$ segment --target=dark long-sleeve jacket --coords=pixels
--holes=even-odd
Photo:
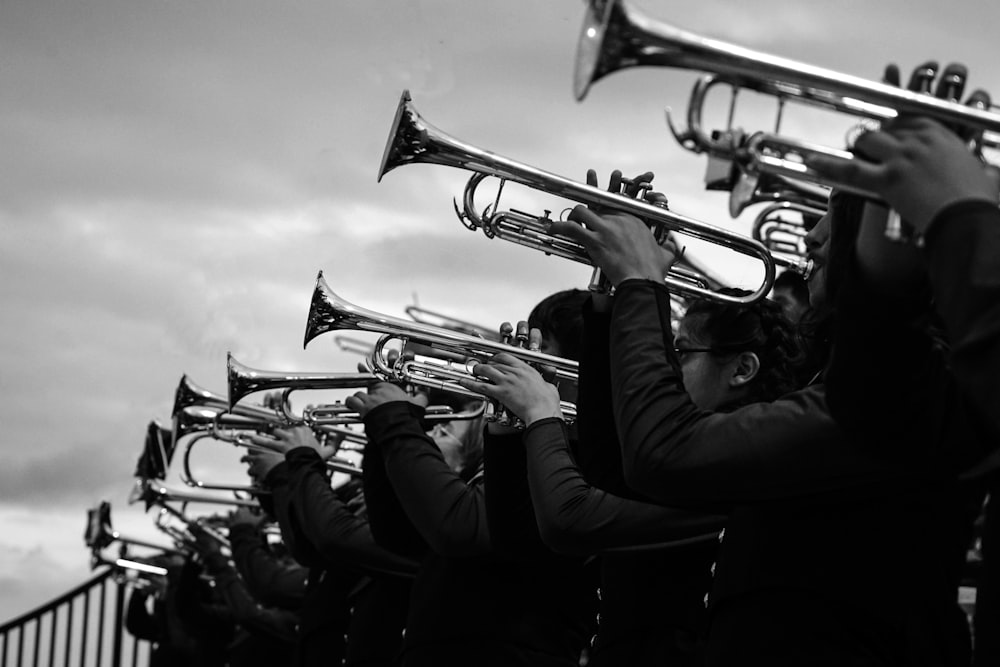
[[[753,404],[725,414],[700,411],[691,403],[672,360],[673,343],[669,325],[669,295],[662,285],[646,281],[626,281],[619,286],[613,311],[611,337],[613,399],[622,445],[625,477],[637,490],[661,502],[691,506],[731,508],[711,599],[715,616],[734,608],[742,609],[744,639],[755,640],[745,629],[754,627],[754,612],[764,601],[786,595],[819,608],[843,610],[832,616],[846,634],[851,623],[878,629],[887,652],[922,665],[954,650],[938,630],[951,622],[956,581],[955,550],[965,510],[952,475],[909,457],[882,458],[871,455],[865,433],[850,438],[828,414],[824,385],[813,385],[769,403]],[[907,554],[888,568],[880,567],[885,553]],[[794,608],[783,611],[793,621]],[[727,639],[716,635],[713,641],[725,643]]]
[[[978,201],[957,203],[940,212],[925,235],[929,272],[938,310],[945,324],[952,349],[951,364],[956,378],[967,394],[978,406],[983,417],[991,421],[995,433],[1000,434],[1000,310],[1000,212],[995,203]]]
[[[483,475],[464,478],[449,467],[437,447],[420,426],[423,409],[408,402],[393,402],[377,406],[364,419],[369,440],[364,461],[366,493],[374,536],[384,536],[409,554],[424,550],[420,571],[414,584],[407,627],[403,665],[576,665],[594,610],[583,602],[590,595],[579,586],[582,564],[569,560],[535,557],[526,553],[505,553],[492,547]]]
[[[299,620],[298,613],[285,609],[261,604],[252,594],[232,563],[221,552],[215,551],[205,555],[204,561],[208,572],[215,582],[215,589],[225,603],[234,622],[252,633],[264,635],[289,644],[288,649],[295,638],[295,628]]]
[[[275,511],[286,543],[298,561],[311,567],[308,595],[301,614],[300,644],[305,664],[322,664],[336,658],[337,651],[344,656],[346,665],[389,665],[399,648],[412,574],[417,570],[415,561],[380,547],[372,536],[368,519],[350,506],[340,492],[331,488],[325,464],[315,451],[309,448],[296,448],[286,453],[286,460],[269,473],[267,481],[273,492]]]
[[[289,559],[280,557],[267,545],[265,537],[261,531],[252,525],[244,524],[232,525],[229,531],[229,539],[235,566],[254,598],[264,605],[297,611],[304,599],[309,569]]]

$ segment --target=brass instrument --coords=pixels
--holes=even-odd
[[[989,109],[986,104],[967,105],[775,56],[701,36],[650,18],[621,0],[589,0],[578,45],[573,89],[578,100],[582,100],[593,83],[609,73],[631,66],[651,66],[685,68],[715,73],[721,76],[702,82],[704,89],[719,82],[837,111],[854,116],[882,121],[904,114],[928,116],[944,123],[976,131],[978,146],[995,144],[1000,125],[1000,115]],[[751,170],[834,187],[876,199],[874,194],[823,177],[801,160],[810,156],[822,155],[845,160],[854,159],[851,152],[786,138],[773,133],[756,133],[745,142],[745,157]],[[725,146],[715,145],[720,150],[729,150]]]
[[[794,258],[800,261],[806,253],[805,240],[807,232],[806,219],[822,217],[826,211],[822,208],[816,208],[796,201],[778,201],[764,208],[755,219],[752,230],[753,237],[761,241],[771,252],[780,267],[784,257]]]
[[[256,501],[237,497],[228,498],[214,495],[199,494],[172,489],[158,484],[154,480],[146,479],[137,479],[129,498],[130,504],[142,501],[146,507],[147,511],[154,505],[162,506],[169,502],[215,504],[240,507],[259,508],[260,506]]]
[[[349,329],[382,334],[371,360],[374,373],[387,381],[410,383],[419,386],[439,389],[472,398],[485,399],[482,395],[469,391],[457,383],[461,379],[474,379],[471,369],[472,362],[485,361],[495,354],[505,352],[531,364],[546,366],[553,369],[558,380],[577,382],[578,364],[574,361],[442,328],[393,317],[368,310],[346,301],[330,289],[319,271],[308,315],[304,339],[304,347],[314,338],[329,331]],[[471,361],[458,369],[453,362],[436,363],[400,357],[390,362],[385,347],[395,339],[421,344],[450,358],[457,356]],[[569,421],[576,417],[575,405],[563,401],[563,414]],[[486,414],[486,419],[507,419],[506,414],[493,403],[493,414]]]
[[[485,233],[551,254],[592,266],[592,261],[583,246],[569,239],[547,232],[551,221],[547,214],[536,216],[516,211],[504,212],[490,211],[476,212],[473,200],[476,188],[486,178],[491,176],[501,179],[501,184],[510,181],[594,207],[623,211],[640,217],[653,228],[656,242],[662,242],[673,232],[724,246],[736,252],[761,260],[764,275],[760,287],[745,296],[726,295],[703,287],[689,275],[673,271],[664,278],[672,290],[685,295],[734,303],[750,303],[766,296],[774,279],[775,267],[765,248],[752,239],[678,214],[640,199],[633,199],[559,176],[472,146],[447,135],[425,121],[415,110],[408,92],[404,91],[399,102],[378,174],[379,180],[389,171],[402,165],[421,162],[464,168],[474,172],[465,189],[463,211],[455,204],[456,212],[467,226],[482,229]]]
[[[254,417],[232,414],[218,409],[189,406],[182,411],[185,434],[195,436],[187,441],[182,459],[180,478],[186,485],[201,489],[240,492],[256,495],[268,492],[253,485],[231,485],[207,483],[196,478],[191,468],[191,454],[196,444],[205,440],[215,440],[250,449],[268,449],[264,446],[255,444],[245,437],[244,431],[266,432],[276,427],[288,426],[289,422],[272,417]],[[363,446],[366,441],[363,435],[345,427],[327,426],[313,426],[313,430],[320,438],[329,435],[339,439],[350,439],[357,445]],[[361,470],[347,459],[333,458],[325,463],[330,470],[360,477]]]
[[[289,393],[296,389],[310,389],[315,390],[353,388],[364,388],[378,381],[372,373],[291,373],[253,369],[239,362],[229,353],[227,357],[227,372],[229,392],[229,406],[234,407],[244,397],[253,392],[278,389],[283,391],[283,404],[287,407]],[[283,411],[287,418],[292,418],[287,409]]]
[[[292,390],[316,390],[365,388],[381,380],[381,376],[370,373],[319,373],[270,371],[251,368],[235,360],[230,353],[227,361],[230,402],[235,403],[247,394],[261,390],[284,389],[281,413],[288,424],[304,423],[311,426],[318,432],[326,432],[327,427],[338,427],[361,424],[363,420],[358,413],[347,409],[342,403],[318,405],[305,408],[300,417],[293,416],[287,399]],[[432,421],[451,421],[459,419],[476,419],[482,414],[482,408],[458,412],[450,407],[443,406],[426,406],[425,417]],[[372,346],[372,353],[384,351],[385,340]],[[328,433],[349,436],[342,430],[336,429]],[[411,360],[407,358],[399,362],[404,363]]]
[[[127,553],[123,544],[122,551],[117,558],[111,559],[106,558],[100,551],[94,550],[91,554],[91,569],[96,569],[100,564],[113,568],[117,573],[116,580],[120,583],[128,582],[137,587],[141,588],[150,584],[153,578],[164,577],[169,573],[166,568],[148,563],[135,558],[128,558]],[[135,572],[134,577],[127,577],[127,572]]]
[[[143,450],[138,460],[134,474],[136,477],[164,479],[173,457],[175,443],[173,431],[164,427],[154,420],[148,424]]]
[[[169,553],[180,554],[181,552],[161,545],[124,535],[113,529],[111,518],[111,507],[109,502],[103,500],[97,507],[87,510],[87,520],[84,537],[85,545],[96,553],[108,547],[116,541],[125,546],[132,545],[150,548]]]
[[[191,519],[183,512],[165,502],[157,502],[160,508],[154,523],[158,529],[174,539],[176,543],[195,549],[197,539],[192,529],[199,530],[215,542],[222,548],[229,550],[231,546],[229,538],[205,519]],[[170,518],[177,519],[185,528],[179,528],[168,523]]]
[[[444,314],[426,309],[416,304],[405,307],[406,314],[416,322],[453,330],[486,339],[493,340],[499,340],[498,331]]]
[[[340,350],[358,355],[364,357],[370,356],[374,346],[370,342],[347,336],[338,335],[333,337],[334,342]]]
[[[741,171],[731,191],[729,203],[730,216],[736,218],[749,206],[763,202],[793,202],[817,209],[825,209],[829,198],[829,188],[770,174],[752,173]]]

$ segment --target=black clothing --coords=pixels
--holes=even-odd
[[[932,222],[925,236],[929,272],[937,309],[944,322],[952,350],[950,360],[955,377],[970,398],[979,408],[983,417],[991,422],[996,438],[993,443],[994,448],[1000,446],[1000,340],[1000,211],[995,202],[971,201],[954,204],[941,211]]]
[[[709,665],[743,664],[749,656],[765,658],[772,665],[828,664],[813,647],[826,646],[840,664],[859,664],[874,655],[872,664],[942,665],[961,664],[968,656],[957,626],[962,623],[956,600],[966,524],[965,505],[952,475],[903,456],[886,460],[870,455],[866,434],[848,437],[829,416],[822,385],[811,386],[769,403],[752,404],[724,414],[699,411],[687,397],[675,366],[669,319],[669,294],[662,284],[631,279],[619,285],[612,318],[612,389],[626,480],[638,490],[661,502],[697,507],[731,509],[710,601]],[[784,619],[800,631],[795,641],[775,646],[771,622]]]
[[[409,555],[422,554],[423,560],[413,588],[402,659],[404,667],[452,665],[574,667],[589,635],[587,630],[594,613],[591,594],[581,583],[584,569],[578,560],[553,558],[547,551],[543,557],[533,553],[505,554],[493,548],[490,536],[483,475],[467,480],[452,470],[420,424],[424,409],[407,402],[391,402],[373,408],[364,419],[369,440],[365,450],[364,481],[373,535]],[[487,451],[487,470],[492,465]]]
[[[231,545],[232,557],[235,566],[253,597],[263,605],[295,610],[299,608],[305,595],[308,573],[308,569],[286,556],[278,556],[267,543],[265,535],[256,527],[246,524],[231,525],[228,536]]]
[[[528,458],[528,477],[539,526],[549,547],[569,553],[599,554],[600,580],[600,618],[597,636],[590,653],[590,665],[700,665],[705,615],[703,600],[711,585],[711,568],[719,546],[715,535],[722,526],[723,517],[692,513],[651,504],[625,484],[620,449],[615,429],[610,390],[609,314],[595,312],[589,299],[583,307],[583,331],[577,399],[577,438],[572,445],[551,428],[531,428],[525,435]],[[655,548],[655,543],[707,534],[709,539],[682,546]]]
[[[272,490],[276,513],[286,543],[297,560],[311,568],[306,602],[303,606],[299,631],[300,665],[337,664],[341,657],[347,665],[390,665],[399,649],[410,585],[408,574],[415,570],[415,563],[379,547],[373,540],[366,516],[348,506],[350,500],[331,488],[325,463],[313,449],[297,448],[286,453],[286,460],[269,473],[267,481]]]

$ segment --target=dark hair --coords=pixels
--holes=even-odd
[[[788,289],[796,301],[807,304],[809,303],[809,294],[807,281],[798,272],[786,270],[777,276],[773,284],[773,290],[784,289]]]
[[[717,351],[712,354],[723,356],[746,351],[754,352],[760,360],[760,370],[749,387],[748,403],[773,400],[799,387],[798,371],[803,355],[793,324],[789,321],[780,305],[768,299],[763,299],[749,305],[725,303],[703,299],[692,302],[685,313],[685,318],[696,316],[703,318],[696,329],[699,337]],[[729,288],[720,291],[726,294],[745,295],[748,291]]]
[[[534,307],[528,317],[528,327],[540,329],[544,337],[554,340],[560,348],[561,356],[573,360],[579,360],[581,351],[583,328],[582,307],[589,298],[589,292],[581,289],[568,289],[553,294],[545,298]]]

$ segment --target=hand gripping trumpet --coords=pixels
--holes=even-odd
[[[410,163],[429,163],[462,168],[475,172],[466,186],[464,197],[464,212],[456,210],[463,221],[492,235],[587,265],[594,265],[585,249],[575,241],[547,232],[551,221],[548,215],[534,216],[515,211],[476,213],[473,201],[475,190],[484,179],[491,176],[510,181],[594,207],[625,212],[641,218],[653,229],[655,239],[661,243],[672,232],[724,246],[738,253],[761,260],[764,278],[759,286],[747,295],[731,295],[705,288],[689,274],[673,271],[664,278],[674,292],[689,296],[733,303],[751,303],[767,296],[774,279],[775,269],[769,253],[760,243],[736,233],[683,216],[640,199],[633,199],[541,170],[462,142],[442,132],[424,120],[414,107],[408,91],[403,91],[378,173],[379,180],[390,170]]]
[[[617,70],[634,66],[674,67],[714,73],[721,76],[699,82],[701,99],[708,87],[720,82],[838,111],[857,117],[884,120],[907,114],[927,116],[949,125],[966,129],[974,134],[976,147],[996,145],[1000,124],[1000,114],[993,112],[985,101],[968,105],[794,61],[697,35],[665,23],[653,20],[621,0],[587,0],[587,10],[578,45],[573,89],[578,100],[582,100],[592,83]],[[839,188],[874,199],[876,195],[824,177],[802,162],[810,156],[823,155],[844,160],[853,160],[851,152],[761,132],[750,136],[745,145],[749,169]],[[723,145],[708,141],[717,150],[728,150]]]
[[[304,339],[304,348],[315,337],[331,331],[348,329],[383,334],[374,349],[370,363],[375,374],[385,381],[408,383],[424,387],[438,389],[473,398],[490,400],[480,394],[466,390],[457,380],[474,378],[470,366],[477,361],[484,361],[500,352],[509,353],[528,363],[552,368],[558,380],[577,382],[579,365],[575,361],[490,340],[444,328],[393,317],[362,308],[347,301],[332,291],[319,271],[308,315]],[[443,356],[447,361],[429,359],[422,361],[408,359],[403,355],[392,361],[386,351],[389,344],[396,339],[420,344]],[[493,403],[493,412],[485,414],[487,419],[500,420],[507,419],[506,412]],[[575,405],[564,401],[562,407],[565,418],[570,421],[576,417]],[[456,357],[469,360],[460,367],[451,360]]]

